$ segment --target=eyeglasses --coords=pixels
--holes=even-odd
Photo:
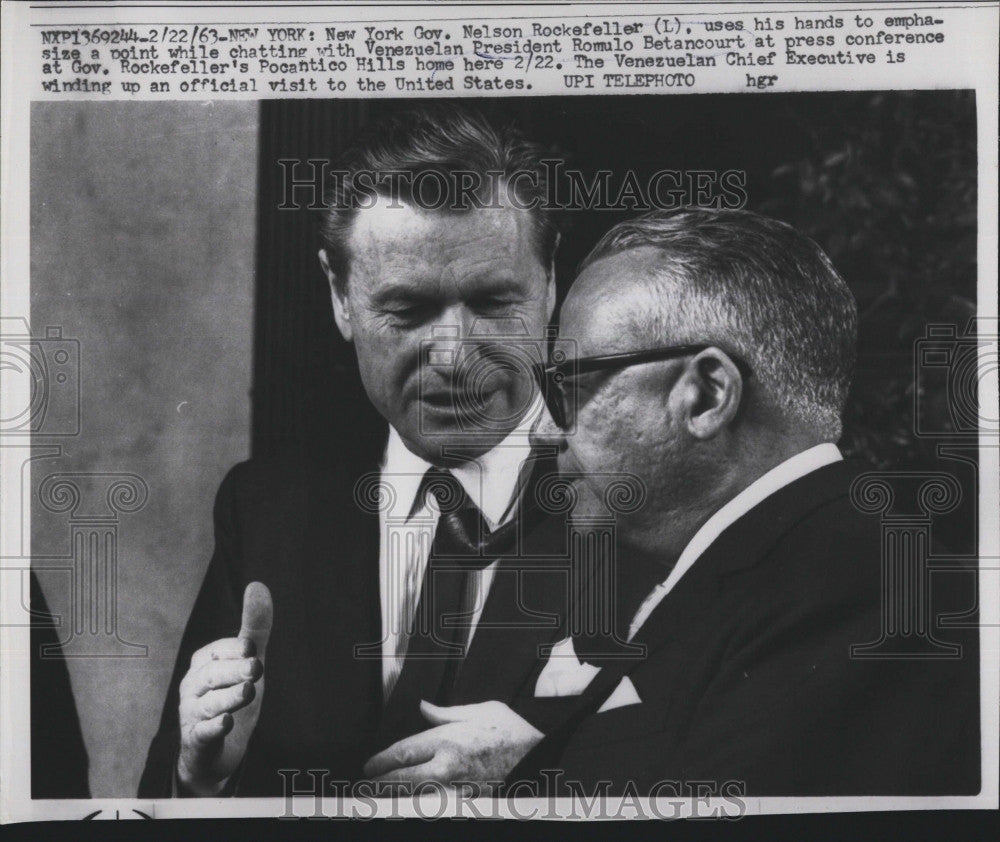
[[[675,346],[578,358],[552,364],[537,366],[536,372],[546,405],[555,424],[562,430],[569,430],[575,422],[576,395],[567,388],[567,381],[579,375],[604,370],[617,370],[648,362],[678,358],[698,353],[709,348],[719,346],[712,344],[690,344]],[[742,359],[726,352],[744,378],[750,377],[752,373],[750,366]]]

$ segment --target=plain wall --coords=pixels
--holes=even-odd
[[[118,631],[123,640],[148,646],[147,658],[73,658],[69,668],[90,762],[90,784],[93,797],[133,796],[159,718],[177,645],[212,549],[211,505],[225,470],[249,454],[258,123],[257,103],[65,103],[33,104],[31,132],[31,321],[34,336],[53,325],[80,342],[81,432],[70,439],[38,439],[62,444],[61,456],[33,462],[32,487],[54,472],[119,472],[139,475],[149,487],[148,503],[139,511],[121,515],[118,527]],[[69,515],[46,512],[35,502],[32,518],[32,556],[69,556]],[[39,575],[52,612],[66,616],[70,601],[69,576]]]

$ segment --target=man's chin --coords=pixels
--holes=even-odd
[[[477,458],[495,447],[509,434],[503,431],[491,432],[465,429],[454,423],[428,424],[424,422],[419,430],[408,435],[401,430],[400,434],[408,448],[415,454],[435,465],[446,467],[449,462],[466,461]]]
[[[416,430],[410,430],[409,437],[400,431],[412,450],[430,461],[430,455],[439,457],[446,451],[458,451],[470,458],[481,455],[502,442],[516,427],[519,419],[506,419],[500,422],[485,412],[478,412],[473,408],[465,409],[453,405],[445,406],[425,401],[420,404]]]

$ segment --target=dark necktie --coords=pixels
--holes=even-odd
[[[471,599],[472,576],[515,547],[517,534],[516,519],[491,533],[481,513],[452,474],[439,468],[430,468],[424,476],[416,498],[417,506],[430,494],[435,498],[440,514],[423,578],[412,631],[408,642],[403,669],[384,711],[380,742],[387,745],[426,726],[419,714],[419,700],[424,699],[437,704],[447,704],[465,653],[474,606]]]
[[[418,503],[430,496],[435,498],[440,514],[423,579],[416,615],[416,621],[407,650],[407,660],[413,655],[427,659],[442,658],[450,662],[461,659],[468,639],[469,621],[474,607],[471,603],[472,573],[481,570],[495,560],[496,536],[491,534],[482,515],[458,481],[450,472],[437,468],[430,468],[425,475],[416,498]]]
[[[434,496],[441,514],[433,540],[439,555],[453,557],[454,565],[466,570],[481,570],[502,555],[508,554],[515,544],[517,529],[517,521],[513,519],[495,530],[490,530],[481,512],[471,500],[457,479],[448,471],[433,466],[425,474],[416,498],[418,504],[428,493]]]

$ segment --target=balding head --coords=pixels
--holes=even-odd
[[[825,440],[836,441],[841,434],[841,417],[854,366],[857,329],[857,307],[851,293],[819,246],[787,225],[746,211],[720,211],[700,209],[672,213],[654,212],[614,227],[595,247],[581,265],[582,292],[605,283],[589,267],[612,256],[627,259],[635,275],[621,278],[623,299],[633,299],[634,323],[642,341],[655,345],[712,341],[746,359],[754,372],[757,398],[793,424],[811,428]],[[604,296],[616,296],[611,288]]]
[[[582,271],[575,281],[561,311],[561,324],[588,323],[588,328],[577,341],[582,343],[578,350],[580,356],[625,351],[662,344],[663,315],[668,303],[664,298],[666,279],[661,277],[659,270],[661,256],[658,250],[651,248],[639,248],[616,255],[613,262],[605,262],[589,271]]]
[[[537,436],[560,444],[559,470],[577,479],[583,514],[598,513],[607,478],[625,472],[637,478],[646,489],[646,506],[621,518],[623,539],[669,558],[710,514],[758,477],[795,454],[840,435],[840,417],[853,364],[856,311],[852,295],[817,246],[783,224],[744,212],[688,211],[671,214],[655,213],[612,229],[587,258],[563,306],[560,318],[560,339],[575,342],[577,358],[670,348],[673,352],[640,362],[614,360],[611,369],[582,366],[569,378],[572,407],[567,400],[561,430],[549,423]]]

